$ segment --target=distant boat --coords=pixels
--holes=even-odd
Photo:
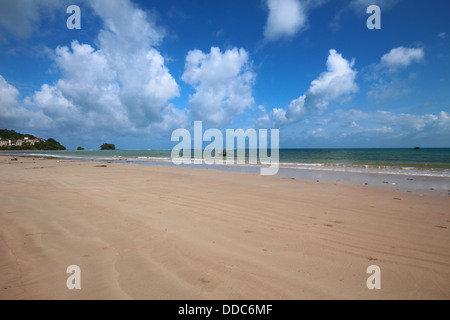
[[[418,147],[415,147],[414,150],[420,150],[422,148]]]
[[[219,150],[218,153],[218,155],[220,155],[224,157],[227,157],[227,153],[228,152],[224,151],[223,152]]]

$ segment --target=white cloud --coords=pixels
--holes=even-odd
[[[357,73],[353,68],[355,61],[349,61],[343,58],[341,54],[337,53],[335,49],[330,50],[327,62],[327,71],[322,73],[316,80],[312,81],[310,88],[305,94],[292,101],[286,110],[282,109],[274,109],[271,113],[270,117],[263,115],[258,121],[259,126],[273,126],[280,127],[298,122],[303,119],[306,115],[314,113],[320,113],[324,111],[328,108],[329,104],[339,98],[349,94],[357,92],[359,89],[355,81]]]
[[[19,104],[18,103],[19,91],[15,87],[11,85],[0,75],[0,127],[4,127],[6,123],[17,122],[23,114],[18,108]]]
[[[104,26],[98,37],[98,50],[87,44],[83,44],[73,41],[70,47],[58,47],[55,51],[55,64],[62,76],[54,85],[44,84],[39,91],[24,101],[27,108],[43,114],[50,120],[46,122],[56,130],[64,129],[77,135],[85,133],[87,137],[90,132],[102,130],[112,133],[146,132],[151,128],[170,130],[169,125],[179,125],[186,120],[185,113],[173,107],[168,101],[179,95],[179,87],[167,68],[163,57],[154,46],[161,41],[163,34],[145,12],[141,10],[128,0],[112,1],[99,0],[92,3],[93,8],[103,20]]]
[[[407,84],[417,79],[418,74],[414,72],[404,73],[407,68],[415,63],[419,63],[425,60],[425,50],[422,48],[406,48],[401,46],[390,50],[390,51],[382,56],[379,63],[368,66],[363,72],[363,78],[370,83],[370,89],[367,93],[371,100],[375,99],[376,103],[381,105],[405,95],[411,93],[411,87]]]
[[[19,95],[18,91],[15,87],[11,85],[0,75],[0,107],[2,107],[2,114],[8,110],[10,109],[14,109],[18,104],[17,100]]]
[[[446,38],[446,33],[444,32],[440,33],[438,35],[439,38],[444,39]]]
[[[392,49],[389,53],[384,55],[381,59],[381,65],[393,69],[400,67],[407,67],[413,63],[417,63],[423,61],[425,54],[423,48],[411,48],[400,47]]]
[[[376,132],[388,134],[393,138],[397,138],[427,136],[435,136],[444,137],[450,135],[450,117],[447,112],[442,111],[437,114],[433,114],[417,115],[405,113],[397,113],[385,111],[374,111],[370,112],[354,109],[347,111],[340,111],[335,114],[336,118],[348,121],[354,123],[358,122],[358,126],[349,125],[349,127],[358,129],[355,132]]]
[[[307,16],[305,10],[305,4],[298,0],[267,0],[267,5],[269,10],[269,14],[264,33],[266,40],[272,41],[277,40],[283,37],[291,37],[297,34],[307,23]]]
[[[0,128],[22,127],[33,128],[38,124],[42,127],[46,127],[51,122],[49,118],[44,115],[40,110],[29,110],[20,105],[19,100],[19,91],[15,87],[11,85],[0,75]]]
[[[103,0],[93,2],[94,9],[103,20],[105,27],[99,34],[100,47],[110,66],[117,74],[121,85],[120,100],[125,107],[129,118],[137,126],[144,127],[154,122],[162,121],[161,113],[168,105],[168,100],[179,96],[179,87],[165,65],[164,58],[154,47],[161,41],[164,34],[163,30],[155,26],[154,21],[150,19],[146,13],[127,0],[116,1]]]
[[[313,103],[310,108],[318,107],[320,109],[326,108],[329,102],[334,100],[345,94],[357,92],[358,88],[355,82],[357,72],[352,69],[354,65],[354,59],[350,62],[342,57],[343,56],[335,51],[337,50],[330,50],[327,62],[327,72],[322,73],[319,78],[313,81],[308,92],[310,97],[312,97]]]
[[[192,114],[195,120],[202,120],[214,125],[225,125],[230,123],[235,117],[244,113],[247,108],[251,107],[254,103],[254,99],[252,95],[252,89],[256,75],[251,70],[251,65],[248,54],[244,49],[239,49],[235,48],[222,53],[219,48],[212,47],[210,53],[204,53],[199,50],[193,50],[189,52],[186,59],[185,71],[181,79],[191,85],[196,89],[196,93],[191,97],[190,102],[192,109]]]
[[[416,146],[437,147],[448,147],[450,134],[450,115],[445,111],[420,115],[407,113],[399,113],[387,111],[370,111],[358,109],[344,110],[340,109],[325,115],[311,115],[302,126],[294,126],[284,129],[296,134],[297,140],[314,144],[318,146],[326,144],[338,147],[412,147]],[[299,141],[293,141],[299,145]]]

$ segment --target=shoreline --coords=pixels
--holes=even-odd
[[[20,158],[16,162],[0,156],[0,203],[0,266],[2,273],[0,280],[0,299],[238,299],[450,299],[450,215],[448,211],[449,197],[435,194],[419,194],[367,186],[305,181],[279,176],[263,177],[258,174],[158,166],[140,166],[134,164],[66,161],[53,159]],[[66,287],[66,268],[71,265],[79,265],[82,271],[82,290],[69,291]],[[376,264],[382,269],[382,290],[371,291],[366,288],[367,268]]]
[[[450,177],[446,177],[422,174],[416,174],[409,172],[400,172],[396,173],[388,172],[368,172],[328,169],[327,170],[311,168],[294,168],[280,163],[280,169],[276,176],[288,179],[295,179],[303,181],[318,182],[324,182],[357,186],[370,186],[393,191],[403,191],[411,193],[426,194],[436,194],[444,196],[450,196]],[[4,155],[0,154],[0,158],[3,157],[14,156],[28,158],[40,158],[53,159],[61,161],[112,163],[121,163],[134,164],[142,166],[157,166],[181,168],[201,170],[214,170],[226,172],[233,172],[247,174],[259,174],[261,165],[242,165],[234,164],[210,165],[206,164],[176,165],[170,160],[163,160],[158,158],[145,160],[139,159],[117,158],[77,158],[69,156],[53,155],[50,154],[46,155],[22,155],[19,151],[17,155]]]

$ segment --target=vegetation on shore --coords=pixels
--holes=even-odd
[[[114,144],[104,143],[105,144],[101,145],[101,150],[116,150],[116,148]]]
[[[36,139],[38,138],[34,136],[29,134],[22,134],[15,131],[14,130],[0,129],[0,138],[10,140],[18,140],[25,139],[25,137],[28,137],[30,139]]]
[[[29,134],[25,134],[19,133],[13,130],[0,129],[0,138],[3,139],[13,141],[21,140],[24,142],[20,145],[1,146],[0,150],[9,150],[13,151],[32,150],[52,150],[50,151],[59,150],[66,150],[66,147],[60,144],[59,142],[52,138],[50,138],[47,140],[41,139]]]

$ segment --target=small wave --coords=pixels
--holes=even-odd
[[[282,168],[298,170],[307,170],[322,171],[331,172],[354,173],[377,174],[400,175],[416,176],[431,177],[439,177],[450,178],[450,172],[447,170],[427,170],[419,169],[411,167],[407,169],[393,168],[358,167],[351,167],[337,166],[333,167],[329,166],[320,167],[316,166],[289,166],[281,165]]]

